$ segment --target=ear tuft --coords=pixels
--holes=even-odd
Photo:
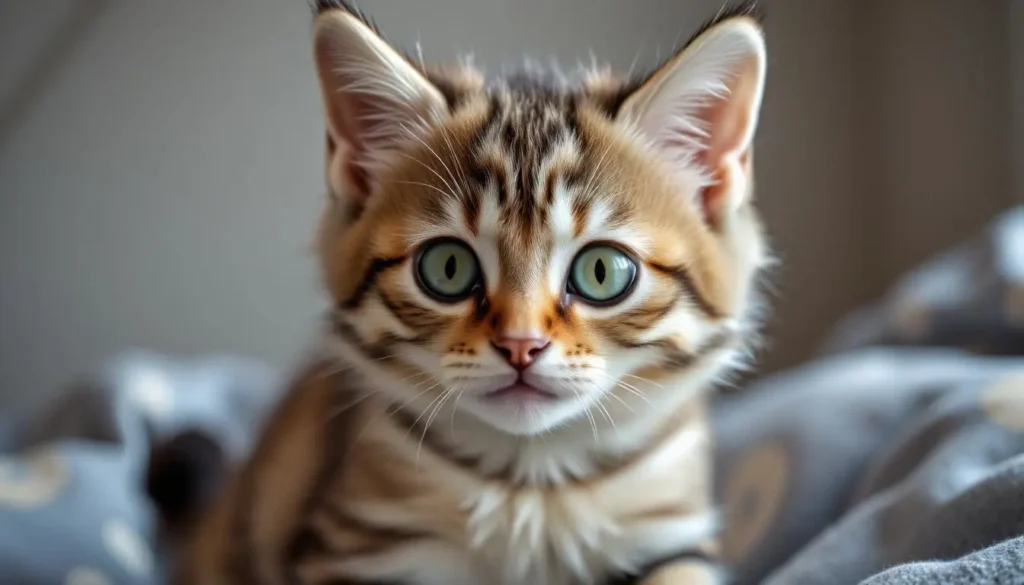
[[[717,20],[692,39],[685,48],[660,68],[626,99],[618,113],[620,119],[637,128],[671,169],[685,169],[702,174],[707,182],[700,199],[709,222],[717,225],[732,210],[738,207],[747,194],[750,152],[762,98],[766,65],[766,54],[762,31],[757,20],[747,13],[753,8],[740,8],[741,12],[724,20]]]
[[[341,11],[347,13],[361,22],[383,40],[385,35],[383,35],[372,18],[359,8],[355,3],[348,0],[312,0],[310,6],[315,17],[329,11]]]
[[[381,37],[370,22],[346,2],[321,0],[316,3],[319,11],[314,24],[314,53],[317,71],[323,95],[329,139],[338,148],[328,149],[327,178],[329,186],[335,194],[348,196],[359,203],[369,195],[383,168],[393,161],[395,152],[410,138],[423,132],[447,112],[445,98],[420,71]]]
[[[758,27],[762,27],[765,19],[765,14],[758,0],[745,0],[728,4],[724,4],[714,16],[705,21],[689,39],[682,45],[684,48],[689,46],[699,37],[709,30],[724,22],[739,18],[746,18],[752,20]]]

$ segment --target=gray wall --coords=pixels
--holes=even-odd
[[[187,356],[219,351],[242,352],[286,365],[306,344],[322,304],[307,244],[321,199],[321,123],[308,49],[309,14],[302,0],[5,0],[0,15],[0,406],[41,397],[123,348],[140,346]],[[785,266],[775,275],[779,296],[766,367],[787,365],[808,354],[838,315],[880,292],[893,275],[934,250],[968,234],[1009,201],[1013,176],[1010,124],[1010,35],[1005,23],[1013,0],[980,3],[972,0],[767,0],[770,76],[757,158],[760,201]],[[721,0],[432,0],[363,0],[363,4],[392,38],[410,46],[419,36],[428,57],[442,59],[470,51],[491,70],[519,62],[522,53],[574,63],[594,53],[620,68],[651,63],[719,7]]]

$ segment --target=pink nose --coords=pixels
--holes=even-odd
[[[522,370],[531,365],[545,348],[550,344],[550,340],[545,338],[526,338],[502,337],[493,341],[492,344],[511,366],[518,370]]]

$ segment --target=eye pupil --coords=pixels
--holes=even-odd
[[[415,266],[417,285],[428,295],[441,302],[460,302],[466,299],[480,280],[481,276],[475,256],[469,247],[457,240],[449,239],[440,239],[426,244],[420,253]]]
[[[596,262],[595,267],[595,277],[599,285],[603,285],[607,276],[606,269],[603,259],[599,258]]]
[[[444,266],[444,271],[446,276],[449,280],[453,279],[456,273],[457,267],[457,261],[454,255],[450,255]]]
[[[620,249],[610,245],[592,245],[578,253],[571,266],[568,285],[572,294],[593,304],[610,305],[623,300],[635,282],[638,269],[636,262]]]

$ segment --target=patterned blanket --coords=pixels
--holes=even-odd
[[[718,448],[716,480],[727,523],[723,546],[735,583],[904,585],[911,584],[1024,584],[1024,208],[1008,212],[984,234],[908,275],[880,305],[862,310],[842,325],[820,360],[762,380],[739,393],[721,397],[714,412]],[[216,486],[217,481],[174,483],[211,463],[244,455],[278,391],[279,375],[260,363],[228,356],[187,361],[136,351],[120,357],[37,413],[0,419],[0,583],[32,585],[160,584],[167,557],[163,540],[174,527],[160,522],[154,503],[158,500],[165,511]]]

